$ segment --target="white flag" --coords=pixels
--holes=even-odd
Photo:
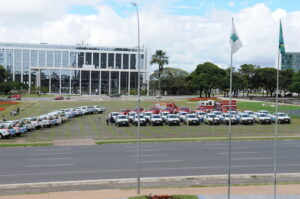
[[[238,34],[235,28],[234,22],[232,19],[232,31],[230,36],[231,50],[232,54],[236,53],[239,49],[243,46]]]

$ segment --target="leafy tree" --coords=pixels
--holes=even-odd
[[[241,66],[240,67],[239,72],[241,76],[243,82],[244,88],[245,89],[247,89],[247,96],[249,96],[249,93],[254,89],[258,87],[259,84],[260,83],[254,80],[256,71],[259,67],[260,66],[257,66],[249,64],[245,64]]]
[[[165,52],[161,50],[156,50],[155,54],[153,55],[150,63],[151,65],[156,64],[159,66],[158,72],[159,88],[159,97],[161,94],[161,81],[160,77],[162,72],[163,72],[163,67],[169,63],[168,60],[169,59],[167,55],[166,57],[166,52]]]
[[[154,71],[154,72],[150,77],[150,84],[152,88],[157,88],[159,83],[159,79],[161,79],[161,87],[162,91],[167,91],[169,95],[170,94],[175,95],[181,94],[185,94],[187,89],[187,78],[189,75],[189,73],[181,69],[169,67],[165,68],[161,74],[160,76],[159,71],[159,70]]]
[[[267,96],[268,96],[270,92],[270,96],[272,96],[274,91],[276,90],[277,72],[278,71],[274,68],[270,68],[266,67],[268,68],[259,68],[257,69],[253,79],[258,84],[255,86],[260,87],[262,87],[267,92]]]
[[[289,89],[293,92],[294,92],[298,93],[298,97],[300,93],[300,71],[298,71],[294,76],[292,82],[292,83]]]
[[[8,75],[6,70],[1,64],[0,67],[0,82],[2,82],[6,79]]]
[[[191,77],[193,85],[194,85],[195,89],[199,90],[200,96],[201,98],[203,93],[203,91],[206,97],[210,97],[212,89],[216,88],[220,88],[220,85],[222,85],[226,79],[226,71],[220,68],[216,65],[212,63],[208,62],[206,62],[206,63],[198,65],[195,70],[191,73]]]
[[[293,82],[293,78],[295,74],[294,70],[292,69],[284,69],[286,70],[282,70],[280,71],[279,82],[280,90],[283,90],[284,91],[284,95],[286,95],[286,92],[288,92]]]

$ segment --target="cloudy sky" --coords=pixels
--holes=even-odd
[[[213,62],[222,67],[227,67],[230,61],[229,35],[231,30],[231,17],[235,17],[235,24],[244,46],[234,57],[234,65],[237,66],[245,63],[249,63],[264,66],[274,66],[275,62],[278,43],[279,20],[282,19],[285,42],[287,51],[300,51],[300,3],[296,0],[275,0],[271,1],[255,0],[137,0],[140,12],[141,34],[141,42],[152,53],[157,49],[162,49],[168,53],[170,61],[169,66],[182,68],[191,72],[197,64],[209,61]],[[38,43],[45,42],[53,44],[77,44],[83,41],[89,45],[106,46],[124,46],[129,47],[136,46],[137,25],[135,12],[128,0],[1,0],[0,13],[0,42],[29,42]]]

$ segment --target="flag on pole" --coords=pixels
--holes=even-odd
[[[235,28],[234,22],[232,18],[232,31],[230,35],[231,50],[232,54],[236,53],[243,45]]]
[[[280,26],[279,41],[279,50],[282,56],[283,55],[285,54],[285,48],[283,36],[282,25],[280,20]]]

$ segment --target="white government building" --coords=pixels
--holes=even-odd
[[[36,44],[14,43],[0,43],[0,65],[4,66],[9,73],[9,80],[22,82],[28,85],[30,91],[33,87],[40,88],[50,94],[106,95],[119,94],[135,94],[137,89],[138,75],[138,48],[112,47],[103,47],[79,45],[51,45],[46,43]],[[140,72],[141,87],[145,89],[149,87],[149,72],[147,68],[147,50],[144,48],[140,48]]]

